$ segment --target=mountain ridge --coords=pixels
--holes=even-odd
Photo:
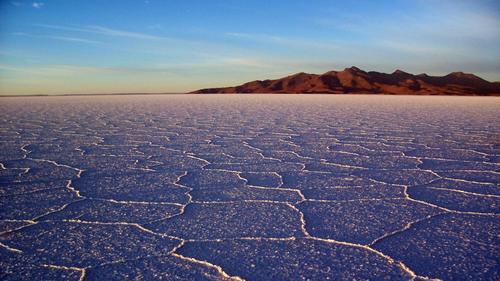
[[[431,76],[424,73],[416,75],[398,69],[389,74],[375,71],[365,71],[353,66],[340,71],[333,70],[320,74],[313,74],[301,72],[277,79],[256,80],[248,82],[238,86],[201,89],[190,93],[204,94],[221,93],[227,94],[234,93],[255,93],[312,94],[318,93],[327,94],[381,94],[404,95],[463,95],[500,96],[500,82],[490,82],[470,73],[455,72],[442,76]]]

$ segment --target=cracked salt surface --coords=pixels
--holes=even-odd
[[[223,96],[174,95],[169,96],[52,97],[2,98],[0,108],[0,280],[125,280],[417,280],[433,278],[447,280],[499,280],[500,240],[500,175],[500,119],[498,98],[353,96],[285,96],[281,95]]]

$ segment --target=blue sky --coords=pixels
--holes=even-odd
[[[366,70],[391,72],[399,68],[409,72],[439,75],[459,70],[474,73],[491,81],[500,81],[500,1],[488,0],[451,0],[379,1],[291,0],[282,1],[228,0],[186,0],[182,1],[160,0],[58,0],[16,1],[0,0],[0,94],[51,94],[74,93],[151,92],[181,92],[206,87],[233,85],[256,79],[276,78],[301,71],[319,73],[334,69],[341,69],[354,65]]]

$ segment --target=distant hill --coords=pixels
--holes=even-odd
[[[300,73],[274,80],[257,80],[233,87],[213,88],[202,89],[194,92],[199,94],[222,93],[318,93],[341,94],[357,93],[374,94],[413,95],[473,95],[500,96],[500,82],[490,82],[472,74],[460,72],[454,72],[444,76],[430,76],[426,74],[415,75],[399,70],[389,74],[371,71],[367,72],[352,66],[341,71],[330,71],[320,75],[316,74]]]

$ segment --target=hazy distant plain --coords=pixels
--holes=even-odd
[[[176,280],[220,280],[240,278],[250,280],[363,280],[384,279],[409,280],[418,277],[440,278],[446,280],[500,280],[499,266],[500,98],[472,97],[243,95],[237,96],[166,95],[162,96],[49,97],[1,98],[0,103],[0,232],[0,279],[124,280],[134,278]]]

